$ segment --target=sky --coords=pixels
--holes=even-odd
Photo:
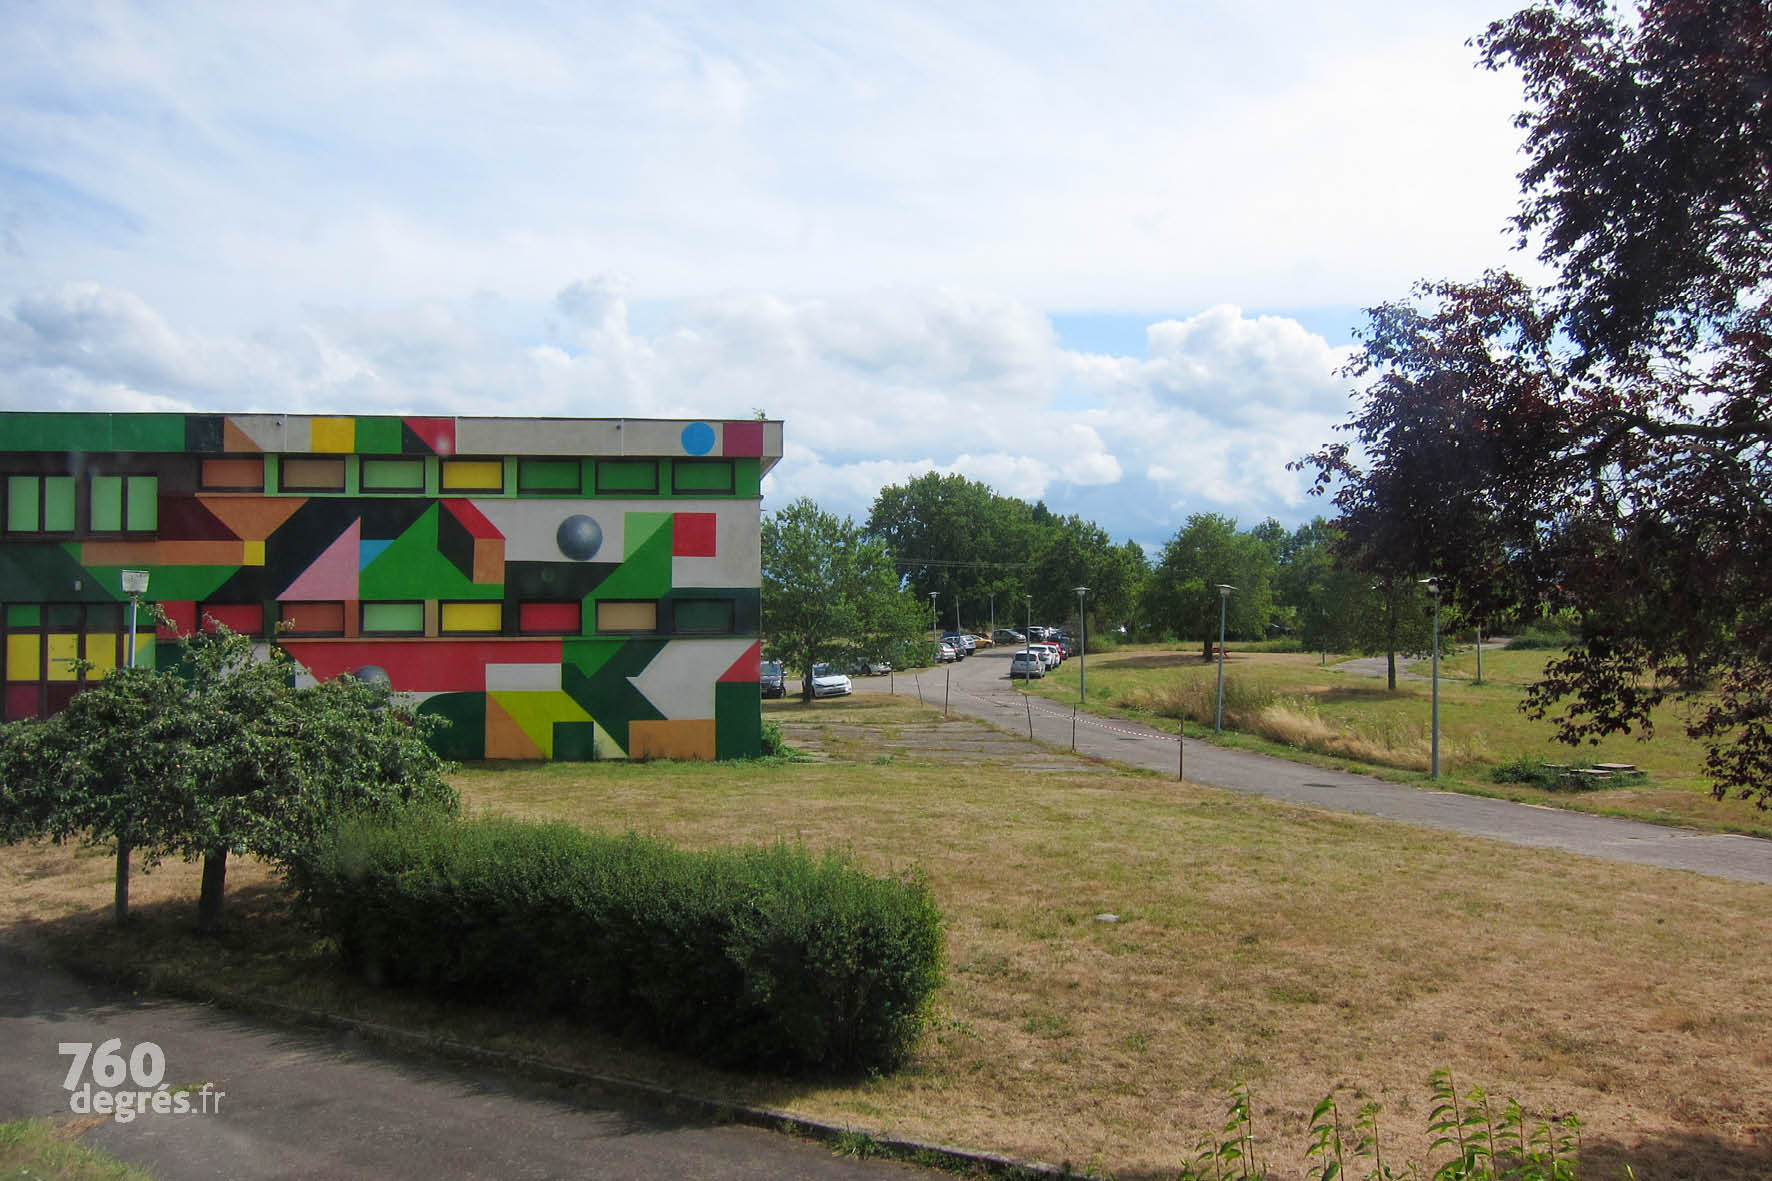
[[[1467,40],[1512,9],[1503,0],[1306,0],[708,3],[102,2],[0,2],[0,409],[782,418],[786,453],[765,484],[765,512],[802,496],[862,521],[881,486],[952,471],[1156,549],[1195,512],[1296,525],[1327,508],[1285,464],[1329,439],[1351,405],[1342,366],[1365,307],[1405,296],[1412,283],[1520,264],[1505,222],[1518,203],[1518,78],[1479,70]]]

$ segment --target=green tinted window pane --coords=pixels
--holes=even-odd
[[[41,606],[34,604],[9,606],[6,611],[6,622],[9,627],[32,628],[41,626]]]
[[[580,479],[580,464],[575,460],[541,459],[523,459],[519,465],[519,488],[526,491],[559,491],[576,493],[579,489]]]
[[[710,492],[727,493],[732,491],[734,484],[734,470],[731,461],[691,462],[678,460],[673,465],[673,489],[677,492]]]
[[[49,532],[72,532],[75,527],[75,478],[70,476],[44,477],[45,494],[44,505],[44,531]]]
[[[86,610],[86,630],[90,632],[116,632],[125,625],[127,618],[127,607],[122,605],[89,604]],[[143,617],[138,614],[138,626]]]
[[[98,532],[122,531],[123,526],[123,478],[119,476],[93,476],[91,484],[91,530]]]
[[[39,478],[31,476],[13,476],[8,478],[7,495],[7,529],[11,531],[36,531],[40,529],[39,503]]]
[[[658,472],[656,462],[649,460],[623,460],[619,461],[599,461],[596,466],[596,484],[599,492],[657,492]]]
[[[733,614],[731,601],[726,600],[679,600],[674,605],[674,621],[677,632],[727,632],[731,630]]]
[[[77,630],[81,625],[83,613],[80,604],[51,604],[45,608],[45,623],[50,628],[58,630]]]
[[[423,603],[364,603],[362,624],[363,630],[375,632],[422,632],[424,627],[424,612]]]
[[[154,531],[157,527],[157,492],[158,478],[153,476],[129,476],[127,480],[128,487],[126,528],[131,531]]]
[[[401,491],[422,491],[424,486],[424,459],[365,459],[361,463],[361,488],[368,490]]]

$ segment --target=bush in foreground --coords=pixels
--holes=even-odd
[[[942,975],[943,939],[940,915],[926,886],[914,877],[874,878],[835,854],[817,858],[788,844],[753,850],[681,851],[649,838],[588,833],[571,826],[492,818],[463,822],[432,813],[415,813],[393,820],[358,820],[339,827],[297,879],[303,893],[352,966],[375,979],[455,997],[579,1014],[617,1032],[632,1032],[719,1065],[790,1071],[864,1071],[898,1066],[913,1048]]]

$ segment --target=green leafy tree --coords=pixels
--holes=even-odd
[[[763,521],[762,533],[762,628],[765,639],[789,667],[802,671],[802,699],[811,700],[813,665],[855,657],[876,657],[914,639],[927,624],[926,608],[901,587],[900,575],[883,541],[867,535],[850,520],[822,511],[812,500],[802,497]]]
[[[954,474],[928,473],[900,485],[885,486],[877,496],[866,523],[867,534],[883,542],[927,614],[929,594],[937,596],[937,621],[945,627],[972,623],[982,629],[994,593],[1000,616],[1006,612],[1018,619],[1021,596],[1033,591],[1043,530],[1055,520],[1047,509],[994,493],[987,485]],[[1036,609],[1049,610],[1051,606],[1036,600]]]
[[[187,638],[173,670],[123,669],[76,695],[65,709],[45,721],[14,724],[0,733],[0,834],[10,839],[79,837],[91,843],[115,845],[117,857],[116,913],[119,923],[127,918],[130,856],[140,852],[149,864],[173,852],[204,861],[197,924],[207,932],[222,925],[228,855],[252,853],[289,869],[296,866],[326,826],[343,814],[419,801],[454,808],[458,799],[443,777],[446,766],[426,742],[430,725],[380,687],[341,678],[298,690],[298,667],[280,648],[256,649],[251,640],[221,629]]]
[[[1146,615],[1182,639],[1200,637],[1203,655],[1209,657],[1219,634],[1222,583],[1237,587],[1223,602],[1227,635],[1262,638],[1271,615],[1271,583],[1275,565],[1273,552],[1258,536],[1237,532],[1235,520],[1215,514],[1194,514],[1167,544],[1145,584]]]

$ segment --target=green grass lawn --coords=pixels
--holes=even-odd
[[[1572,748],[1555,741],[1552,721],[1532,721],[1519,708],[1525,689],[1553,654],[1545,651],[1485,651],[1483,684],[1474,684],[1475,654],[1468,649],[1441,661],[1441,777],[1434,787],[1701,829],[1772,836],[1772,815],[1741,799],[1715,800],[1701,773],[1704,749],[1686,736],[1677,706],[1657,711],[1652,740],[1624,735]],[[1383,680],[1337,671],[1338,655],[1324,665],[1317,654],[1246,652],[1232,646],[1225,664],[1227,744],[1408,781],[1428,782],[1432,706],[1430,682],[1402,679],[1393,694]],[[1188,734],[1210,736],[1216,666],[1202,661],[1196,645],[1128,647],[1089,658],[1089,710],[1174,726],[1156,712],[1167,707],[1189,715]],[[1588,792],[1554,792],[1491,781],[1490,771],[1497,763],[1523,756],[1554,763],[1611,762],[1634,764],[1647,773],[1646,780]],[[1073,658],[1032,688],[1035,693],[1068,702],[1077,700],[1078,661]],[[1399,659],[1399,668],[1426,674],[1430,663]]]

